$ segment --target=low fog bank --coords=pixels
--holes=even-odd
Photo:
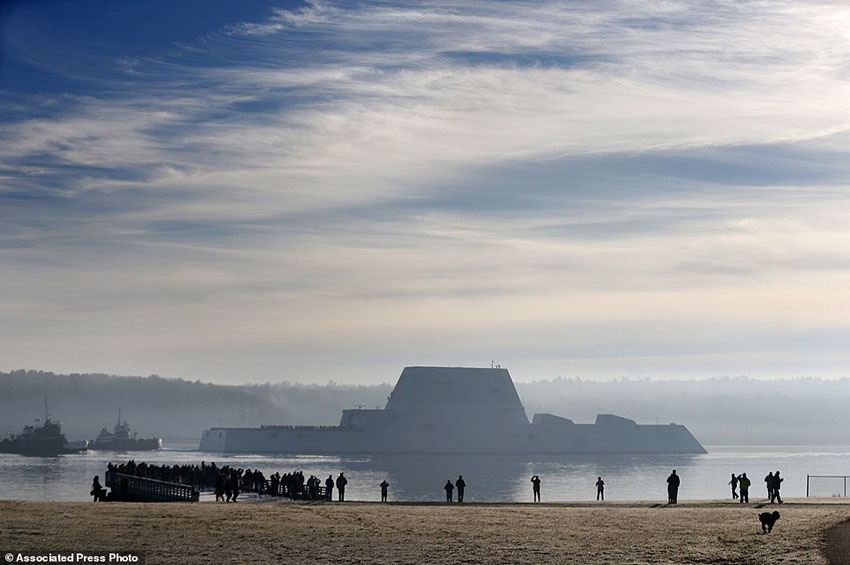
[[[265,424],[338,424],[342,409],[358,405],[383,407],[391,387],[387,385],[361,387],[337,385],[309,386],[288,384],[227,386],[155,376],[141,377],[123,377],[101,374],[77,374],[65,375],[36,371],[14,371],[10,373],[0,372],[0,438],[9,433],[20,433],[22,427],[44,416],[44,399],[48,400],[51,416],[61,421],[67,439],[94,439],[104,426],[111,430],[118,420],[118,409],[139,437],[157,436],[166,438],[199,439],[203,429],[213,426],[253,427]]]
[[[634,419],[638,424],[671,423],[683,424],[705,445],[850,445],[850,379],[826,380],[812,378],[769,380],[725,377],[705,380],[632,380],[594,381],[560,378],[552,380],[515,384],[530,418],[535,412],[550,413],[567,417],[578,423],[592,423],[598,413],[611,413]]]
[[[22,427],[43,415],[43,399],[47,398],[52,416],[61,420],[68,439],[94,439],[101,428],[115,426],[118,409],[140,437],[199,439],[202,429],[214,426],[252,427],[267,424],[336,425],[343,409],[361,406],[365,408],[384,407],[393,385],[350,386],[331,383],[324,385],[305,385],[289,383],[231,386],[157,377],[122,377],[100,374],[57,375],[49,372],[16,371],[0,374],[0,436],[20,432]],[[758,380],[743,377],[702,380],[670,381],[634,380],[594,381],[564,378],[515,384],[530,419],[537,412],[560,415],[581,423],[592,423],[598,413],[611,413],[630,418],[642,424],[671,423],[685,424],[702,443],[709,445],[807,445],[850,444],[850,379],[832,380],[808,379],[780,380]]]

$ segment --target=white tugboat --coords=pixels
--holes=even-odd
[[[136,433],[131,434],[130,427],[125,420],[122,424],[121,417],[121,412],[119,408],[118,417],[118,422],[111,433],[105,426],[100,432],[97,438],[91,444],[91,448],[95,450],[114,451],[133,451],[156,450],[162,448],[162,438],[156,438],[138,439]]]

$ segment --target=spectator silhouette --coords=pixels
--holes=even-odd
[[[742,475],[738,477],[738,481],[740,490],[740,503],[749,503],[749,489],[751,482],[746,473],[742,473]]]
[[[453,499],[453,496],[454,486],[450,480],[447,480],[447,482],[444,487],[446,494],[446,501],[447,503],[451,503]]]
[[[535,502],[540,502],[540,487],[541,481],[538,475],[534,475],[531,480],[533,487],[533,498]]]
[[[338,492],[338,498],[339,502],[344,502],[345,487],[347,484],[347,480],[344,476],[342,472],[341,472],[336,480],[336,485]]]
[[[675,468],[667,479],[668,487],[668,504],[676,504],[677,502],[678,491],[680,484],[680,477],[676,473]]]
[[[237,502],[237,498],[240,492],[239,485],[239,476],[237,472],[233,471],[231,478],[232,502]]]
[[[778,470],[774,473],[773,486],[773,494],[777,502],[781,505],[782,501],[780,494],[781,483],[784,479],[780,477],[780,473]],[[773,499],[770,500],[773,502]]]
[[[331,502],[332,498],[332,494],[335,484],[331,474],[325,481],[326,493],[326,500]]]
[[[731,485],[732,493],[732,498],[737,500],[738,496],[738,495],[736,491],[738,484],[738,480],[737,476],[733,473],[732,473],[730,482],[727,484]]]
[[[224,500],[224,484],[220,472],[216,472],[215,477],[215,498],[216,502]]]
[[[93,497],[93,502],[103,501],[106,493],[106,491],[101,485],[99,481],[99,476],[95,475],[93,479],[92,488],[90,493]]]
[[[386,503],[387,499],[389,483],[385,480],[384,480],[380,483],[381,491],[381,501]]]
[[[769,472],[767,476],[764,479],[766,486],[769,499],[772,504],[775,498],[774,491],[774,477],[772,472]]]
[[[463,475],[459,475],[458,479],[455,484],[457,491],[457,498],[459,503],[462,503],[464,498],[464,492],[466,484],[462,476]]]
[[[598,502],[601,498],[601,500],[604,501],[604,482],[601,478],[601,476],[599,476],[597,482],[595,483],[597,488],[597,495],[596,499]]]

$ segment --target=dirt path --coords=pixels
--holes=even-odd
[[[825,537],[826,545],[824,552],[830,564],[831,565],[850,565],[850,521],[845,521],[827,530]]]

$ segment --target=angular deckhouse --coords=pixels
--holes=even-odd
[[[639,425],[629,419],[607,414],[598,415],[594,424],[577,424],[568,419],[548,414],[536,414],[530,424],[507,369],[497,368],[405,367],[384,409],[344,409],[339,426],[265,426],[258,428],[212,428],[203,432],[199,449],[212,452],[330,454],[361,453],[535,453],[706,453],[703,447],[683,425]]]

